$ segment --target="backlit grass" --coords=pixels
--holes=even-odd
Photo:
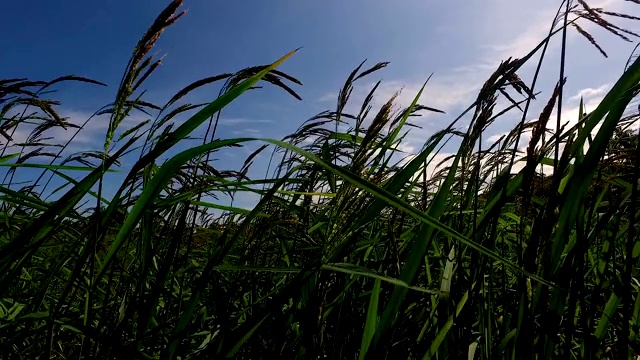
[[[295,50],[270,64],[195,80],[161,106],[144,101],[144,82],[161,64],[150,52],[162,32],[181,17],[181,1],[175,0],[158,17],[135,48],[113,101],[94,114],[110,119],[101,150],[69,154],[68,144],[54,144],[48,134],[53,128],[81,134],[83,127],[57,115],[61,106],[49,91],[59,82],[83,82],[96,87],[104,84],[72,75],[46,82],[14,79],[0,80],[2,167],[4,175],[0,193],[0,348],[1,358],[160,358],[164,359],[191,358],[470,359],[627,358],[640,354],[640,326],[638,206],[638,115],[636,98],[640,89],[640,60],[633,57],[596,109],[581,108],[578,119],[562,119],[565,61],[566,31],[578,31],[602,53],[607,50],[581,24],[591,22],[628,41],[637,35],[616,25],[616,18],[633,16],[592,8],[581,0],[563,2],[546,38],[525,57],[501,62],[463,114],[447,114],[420,102],[422,89],[408,108],[399,107],[395,96],[378,109],[372,106],[379,82],[360,105],[349,99],[355,84],[388,64],[361,65],[348,75],[334,108],[312,117],[285,139],[219,138],[215,131],[226,106],[258,85],[296,97],[297,79],[276,69],[285,61],[295,61]],[[449,126],[431,135],[415,155],[400,151],[416,117],[427,113],[452,120]],[[563,43],[555,89],[537,89],[537,80],[551,40]],[[220,170],[213,154],[248,144],[258,149],[234,170]],[[498,118],[521,118],[512,131],[487,147],[488,130]],[[183,103],[187,95],[211,85],[220,85],[220,95],[207,104]],[[245,193],[259,194],[259,202],[250,210],[230,206],[224,199]],[[257,156],[272,160],[264,177],[248,176]],[[116,169],[125,179],[112,195],[104,191]],[[538,67],[533,77],[525,80],[518,75],[527,63]],[[181,145],[203,127],[207,130],[199,144]],[[445,144],[458,150],[444,161],[440,155]],[[149,120],[130,125],[126,120],[142,112]],[[14,139],[22,128],[31,131],[25,142]],[[534,103],[542,103],[539,115],[530,110]]]

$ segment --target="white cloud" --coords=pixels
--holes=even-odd
[[[502,60],[512,57],[521,57],[527,54],[539,44],[548,34],[551,25],[551,21],[555,14],[555,10],[550,8],[542,11],[536,16],[525,17],[522,19],[532,19],[524,31],[514,38],[503,43],[498,43],[490,44],[480,47],[487,52],[486,58],[481,63],[486,64],[488,68],[494,67]]]
[[[508,135],[508,132],[502,132],[491,136],[486,140],[488,144],[492,144],[499,140],[502,136],[504,136]]]
[[[453,163],[454,158],[452,157],[453,153],[437,153],[429,158],[429,162],[426,169],[427,179],[431,179],[438,171],[449,166]]]
[[[572,126],[578,123],[580,118],[579,107],[580,94],[585,94],[584,99],[584,107],[587,112],[593,111],[600,103],[606,94],[609,85],[603,85],[595,89],[588,88],[578,91],[578,93],[570,98],[573,102],[570,107],[563,108],[561,115],[562,123],[568,123],[568,126]],[[551,118],[547,126],[548,129],[556,129],[555,119],[557,119],[557,111],[553,111]]]
[[[317,101],[320,102],[332,102],[337,100],[338,93],[336,92],[328,92],[323,95],[319,97]]]
[[[244,128],[246,129],[239,130],[235,130],[231,131],[232,134],[236,136],[251,137],[260,137],[263,135],[263,131],[259,129],[251,128]]]
[[[569,98],[570,100],[575,101],[580,101],[581,97],[584,101],[588,101],[595,98],[602,99],[606,93],[607,93],[611,86],[610,84],[605,84],[595,88],[586,88],[581,90],[575,95]]]
[[[260,119],[238,118],[228,118],[222,117],[220,120],[219,125],[222,126],[240,126],[240,125],[244,126],[248,124],[270,124],[274,122],[275,121],[270,120]]]

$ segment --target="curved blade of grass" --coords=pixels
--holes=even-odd
[[[378,307],[381,284],[381,279],[376,279],[371,293],[363,335],[360,349],[359,360],[364,360],[371,342],[375,333],[378,314]]]
[[[16,168],[20,167],[29,168],[34,168],[54,170],[62,170],[83,171],[93,171],[99,168],[97,168],[82,166],[57,165],[44,164],[24,163],[16,164],[12,163],[0,163],[0,167],[12,167]],[[105,172],[113,173],[114,172],[119,172],[116,170],[107,169]]]
[[[7,155],[4,156],[0,156],[0,163],[3,163],[14,158],[16,158],[20,156],[20,153],[16,153]]]
[[[48,209],[52,205],[47,202],[41,200],[37,198],[24,193],[7,188],[3,186],[0,186],[0,192],[8,195],[4,201],[17,204],[16,200],[21,200],[20,204],[35,208],[35,209],[44,210]]]
[[[617,310],[620,303],[620,299],[614,292],[611,295],[606,305],[597,327],[594,333],[595,338],[599,340],[603,339]]]
[[[403,211],[424,223],[431,226],[445,235],[449,236],[488,257],[503,264],[512,270],[534,279],[542,284],[555,288],[555,284],[544,279],[537,275],[520,268],[489,249],[473,241],[428,215],[423,213],[419,210],[385,190],[374,184],[351,173],[344,169],[328,163],[311,153],[284,142],[278,140],[268,139],[257,139],[277,145],[299,154],[320,165],[326,169],[334,173],[358,188],[362,189],[383,200],[389,205],[393,206]]]
[[[351,264],[327,264],[320,267],[323,270],[328,270],[340,272],[347,274],[368,277],[378,280],[384,281],[391,284],[405,288],[431,294],[439,295],[443,295],[443,291],[425,289],[423,288],[412,286],[403,281],[402,280],[378,274],[366,268]]]
[[[251,88],[270,72],[276,68],[300,49],[297,49],[290,52],[276,61],[266,68],[235,86],[199,111],[189,119],[172,132],[168,134],[156,145],[152,151],[140,160],[147,159],[154,159],[175,144],[189,135],[206,120],[229,104],[243,93]]]
[[[430,346],[427,352],[422,359],[430,359],[434,357],[437,353],[440,346],[447,335],[449,331],[453,325],[454,319],[459,316],[467,301],[469,297],[469,291],[466,291],[456,306],[455,314],[452,314],[439,332]]]
[[[277,192],[281,194],[294,195],[306,195],[310,196],[327,197],[335,197],[337,193],[318,192],[314,192],[296,191],[280,190]]]
[[[200,201],[192,201],[191,203],[192,205],[201,206],[209,208],[221,210],[230,212],[245,215],[249,215],[251,212],[251,210],[236,207],[228,206],[221,205],[208,202]],[[258,217],[269,217],[269,215],[264,213],[259,213],[255,215]]]
[[[411,114],[413,110],[416,106],[426,86],[432,75],[431,74],[422,86],[413,100],[411,104],[403,115],[398,125],[388,137],[385,146],[390,147],[396,139]]]
[[[124,242],[130,235],[141,219],[146,209],[152,204],[174,175],[181,167],[190,160],[207,152],[216,149],[227,146],[234,145],[251,140],[239,138],[240,139],[219,140],[192,148],[184,151],[171,158],[156,173],[140,195],[121,227],[116,237],[104,258],[95,278],[94,283],[99,281],[110,264],[113,258]]]
[[[270,315],[265,315],[262,319],[255,324],[250,330],[246,332],[240,340],[236,343],[234,345],[231,349],[225,356],[225,358],[233,358],[238,351],[239,351],[242,346],[255,332],[269,316]]]
[[[76,185],[78,184],[78,181],[67,175],[57,170],[52,170],[53,173],[61,177],[62,178],[67,182],[71,184]],[[90,189],[87,193],[95,198],[99,198],[98,194],[95,192],[91,190]],[[102,203],[109,204],[111,204],[109,200],[103,197],[100,198],[100,199]],[[53,191],[49,197],[57,192]]]

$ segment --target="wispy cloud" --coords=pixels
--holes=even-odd
[[[562,121],[570,126],[577,124],[580,118],[579,100],[582,98],[584,102],[585,111],[589,112],[593,111],[600,103],[611,86],[609,84],[605,84],[597,88],[586,88],[579,91],[575,95],[570,97],[570,101],[567,107],[563,108],[561,115]],[[557,111],[553,111],[551,119],[557,118]],[[555,124],[550,123],[548,126],[549,129],[555,129]]]
[[[236,126],[240,126],[240,125],[244,126],[248,124],[270,124],[274,122],[273,120],[260,119],[240,118],[226,118],[224,117],[220,119],[219,126],[230,126],[228,127]]]
[[[459,110],[464,106],[470,104],[485,80],[499,65],[500,61],[512,56],[521,56],[527,53],[543,40],[548,33],[551,20],[555,14],[555,7],[547,6],[542,9],[538,9],[531,15],[520,20],[526,24],[522,33],[505,41],[503,34],[493,34],[499,36],[487,37],[491,42],[482,46],[473,45],[476,49],[474,57],[469,59],[468,63],[435,73],[427,85],[420,100],[420,104],[440,109],[449,113]],[[373,102],[374,108],[378,108],[393,95],[401,89],[396,101],[399,106],[408,106],[423,84],[412,79],[396,79],[383,82],[377,91]],[[487,5],[487,11],[497,18],[509,18],[499,1],[490,1]],[[354,102],[358,104],[365,98],[373,83],[355,86],[352,96]],[[323,94],[317,100],[321,102],[335,101],[337,97],[337,92]],[[469,23],[468,28],[478,28],[478,23]],[[449,56],[456,56],[454,48]]]
[[[572,101],[580,101],[581,98],[587,101],[597,98],[597,99],[601,99],[606,93],[610,89],[611,85],[609,84],[605,84],[595,88],[586,88],[581,90],[575,95],[569,98]]]
[[[258,137],[263,135],[264,131],[260,129],[252,128],[246,128],[244,129],[231,131],[232,134],[238,136]]]

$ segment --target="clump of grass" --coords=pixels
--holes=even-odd
[[[0,163],[8,169],[2,183],[0,249],[0,351],[6,358],[194,358],[514,358],[623,358],[640,353],[639,326],[637,207],[638,193],[638,135],[630,127],[640,119],[631,107],[640,87],[640,61],[635,58],[598,106],[589,112],[581,106],[579,119],[552,119],[553,112],[562,113],[565,41],[558,81],[536,121],[528,122],[532,102],[542,95],[535,86],[548,43],[572,26],[604,54],[603,48],[579,23],[589,21],[626,40],[636,35],[606,19],[635,17],[593,8],[583,1],[562,3],[548,36],[524,58],[504,60],[484,84],[474,102],[447,127],[431,136],[416,155],[400,151],[413,119],[427,112],[448,117],[440,110],[419,103],[424,86],[408,108],[398,108],[395,95],[374,112],[373,101],[380,83],[375,84],[362,104],[352,106],[351,93],[359,80],[384,69],[386,62],[365,69],[363,62],[348,76],[333,110],[317,114],[284,140],[242,138],[217,140],[216,131],[224,107],[262,82],[273,84],[296,98],[297,79],[275,69],[294,52],[271,64],[203,78],[184,87],[162,106],[144,101],[142,87],[161,63],[149,53],[161,33],[183,15],[176,0],[162,12],[135,48],[113,102],[95,113],[110,117],[103,150],[66,155],[68,144],[50,144],[46,133],[57,126],[79,133],[83,127],[60,117],[46,89],[61,81],[99,82],[71,75],[46,83],[14,79],[0,80],[3,150]],[[215,150],[262,142],[237,170],[221,170],[210,156]],[[517,111],[522,119],[508,135],[485,147],[484,135],[496,120]],[[136,157],[121,186],[107,200],[102,187],[120,160]],[[221,204],[216,196],[255,192],[261,199],[251,211]],[[253,159],[271,145],[274,168],[262,179],[248,178]],[[219,96],[209,104],[181,103],[192,91],[220,83]],[[169,152],[207,121],[203,141],[176,154]],[[537,71],[531,81],[522,80],[518,70],[539,55]],[[460,146],[455,154],[437,164],[439,152],[446,143]],[[136,112],[148,115],[148,120],[124,130],[125,120]],[[33,131],[23,144],[13,140],[19,128]],[[29,171],[33,180],[23,183],[15,181],[17,171]],[[531,131],[531,138],[524,151],[519,144],[523,133]],[[89,172],[77,180],[68,174],[73,170]],[[457,130],[459,122],[469,123],[466,131]],[[212,218],[211,209],[224,213]]]

